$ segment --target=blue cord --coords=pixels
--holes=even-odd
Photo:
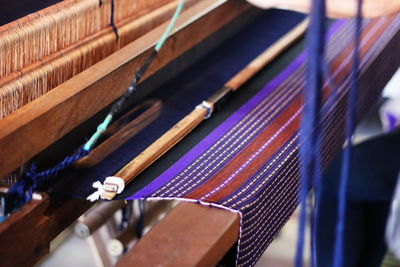
[[[342,163],[338,196],[338,217],[336,227],[336,237],[333,258],[333,267],[339,267],[343,266],[344,258],[344,232],[346,217],[347,184],[349,179],[352,148],[352,142],[351,138],[354,131],[357,101],[359,67],[360,63],[359,51],[360,49],[360,38],[362,26],[362,18],[361,14],[362,6],[362,0],[358,0],[355,34],[354,41],[353,62],[351,70],[351,85],[347,105],[345,125],[345,132],[347,144],[343,152]]]
[[[139,240],[143,235],[144,225],[145,207],[145,201],[144,199],[140,199],[138,200],[139,210],[139,216],[137,222],[135,226],[136,232],[136,234]]]
[[[6,215],[12,212],[18,208],[32,199],[33,193],[37,187],[47,181],[51,178],[55,176],[61,171],[67,168],[77,160],[89,154],[89,151],[81,148],[73,155],[67,157],[52,168],[45,170],[41,172],[37,172],[36,164],[32,164],[30,170],[25,173],[18,181],[11,186],[9,190],[7,195],[6,210]]]
[[[299,196],[300,206],[300,213],[298,231],[298,236],[295,260],[295,267],[303,267],[303,258],[307,219],[307,197],[310,184],[317,185],[315,190],[319,190],[319,184],[321,180],[320,165],[320,144],[321,136],[320,121],[321,99],[322,92],[321,91],[323,76],[322,70],[324,49],[325,27],[325,0],[313,0],[310,16],[310,24],[307,36],[308,67],[306,88],[304,88],[303,113],[301,124],[300,149],[300,165],[301,179]]]

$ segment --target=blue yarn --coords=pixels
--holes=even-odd
[[[338,197],[338,217],[336,227],[336,237],[333,258],[333,267],[339,267],[343,266],[344,258],[344,230],[346,218],[346,204],[347,186],[349,178],[352,148],[352,142],[351,138],[354,131],[354,124],[356,113],[357,100],[358,82],[358,73],[360,61],[359,55],[360,45],[360,39],[362,24],[361,26],[362,19],[361,21],[362,0],[358,0],[356,23],[354,42],[353,61],[351,72],[351,85],[347,105],[345,125],[345,133],[347,144],[343,152]]]
[[[142,237],[144,228],[144,224],[145,208],[145,201],[144,199],[140,199],[138,200],[139,208],[139,216],[135,228],[136,226],[136,233],[139,240]]]
[[[320,124],[321,97],[322,93],[321,90],[323,75],[323,59],[325,31],[325,4],[324,0],[313,0],[310,16],[310,24],[307,35],[308,64],[307,81],[306,87],[304,90],[303,111],[303,115],[301,123],[300,150],[300,163],[301,178],[299,198],[300,204],[300,213],[298,231],[298,236],[295,261],[295,266],[299,267],[303,266],[303,259],[305,238],[307,219],[307,198],[310,181],[319,192],[321,175],[320,170]]]
[[[73,155],[67,157],[62,161],[60,162],[53,167],[49,169],[45,170],[41,172],[37,172],[36,164],[33,163],[30,168],[19,181],[13,184],[10,188],[7,195],[6,214],[10,213],[31,200],[33,193],[37,187],[46,182],[50,178],[54,177],[58,172],[67,168],[77,160],[89,154],[89,151],[82,148]]]
[[[132,214],[132,207],[131,202],[128,202],[126,205],[121,208],[121,220],[119,226],[119,230],[121,231],[127,228],[130,220],[131,220]]]
[[[119,39],[119,35],[118,30],[115,24],[115,0],[111,0],[111,7],[110,22],[110,26],[111,26],[114,33],[116,37],[117,42]]]

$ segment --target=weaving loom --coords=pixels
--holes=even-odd
[[[296,208],[299,179],[298,156],[299,123],[302,111],[301,90],[304,86],[305,58],[302,41],[290,47],[270,65],[229,97],[218,111],[158,160],[145,170],[132,174],[131,169],[140,154],[202,102],[227,85],[235,87],[229,81],[255,58],[304,19],[304,15],[280,11],[257,12],[241,1],[186,1],[184,10],[170,38],[145,75],[133,103],[137,108],[121,118],[127,118],[142,108],[151,107],[132,138],[125,140],[112,152],[84,165],[91,168],[72,168],[59,174],[56,180],[41,186],[50,194],[34,195],[32,200],[0,224],[0,245],[6,263],[30,265],[36,262],[47,252],[50,241],[92,205],[84,200],[60,200],[56,196],[85,198],[94,191],[92,184],[109,176],[126,177],[125,190],[115,196],[119,199],[178,199],[193,202],[179,205],[163,220],[148,234],[120,261],[121,266],[135,264],[142,266],[157,264],[161,259],[167,264],[193,265],[197,264],[205,266],[216,264],[238,239],[236,265],[253,266]],[[8,184],[18,178],[18,172],[10,173],[33,158],[41,168],[49,167],[77,149],[85,142],[76,138],[84,136],[88,138],[107,113],[108,105],[120,96],[127,87],[135,70],[149,54],[164,30],[176,7],[176,1],[147,1],[142,5],[135,1],[80,1],[64,1],[10,23],[6,19],[0,29],[0,119],[0,177],[5,177],[3,184]],[[343,144],[343,114],[350,81],[349,76],[352,46],[350,34],[354,29],[352,21],[339,20],[331,24],[328,34],[326,81],[324,87],[322,160],[324,168]],[[400,64],[400,55],[391,52],[399,48],[400,17],[392,16],[363,22],[360,71],[360,91],[357,115],[358,122],[378,97],[382,88]],[[205,227],[216,236],[212,247],[218,251],[211,256],[199,249],[189,257],[182,254],[179,259],[165,257],[177,244],[167,243],[157,251],[148,251],[167,228],[172,236],[185,227],[193,229],[195,238],[200,238]],[[36,224],[40,229],[27,240],[20,230]],[[25,242],[12,252],[3,244],[16,244]],[[200,106],[202,121],[208,107]],[[277,24],[274,31],[264,26]],[[32,43],[37,44],[38,50],[32,49]],[[215,222],[210,227],[208,220]]]

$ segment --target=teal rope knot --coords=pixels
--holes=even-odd
[[[97,130],[86,143],[84,146],[84,150],[85,150],[88,152],[90,152],[93,147],[98,140],[101,136],[107,129],[113,118],[114,117],[110,114],[108,114],[104,121],[99,125],[98,124]]]

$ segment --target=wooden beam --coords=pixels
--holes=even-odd
[[[46,255],[50,252],[50,242],[82,215],[93,204],[81,199],[73,199],[69,200],[61,199],[52,199],[44,194],[42,200],[32,200],[21,208],[0,224],[0,244],[1,266],[33,266]]]
[[[109,104],[121,95],[127,87],[135,70],[148,54],[161,35],[167,25],[163,24],[135,41],[39,98],[26,105],[0,121],[0,177],[5,176],[75,128],[87,119]],[[152,74],[189,49],[231,21],[247,9],[249,5],[240,0],[229,1],[225,0],[202,0],[197,4],[185,11],[178,20],[174,32],[174,37],[168,39],[165,45],[145,78]]]
[[[212,207],[205,206],[195,203],[184,202],[179,204],[173,209],[159,222],[127,253],[122,257],[117,266],[121,267],[126,266],[155,266],[172,267],[179,266],[183,267],[190,266],[215,266],[235,243],[239,236],[240,215],[236,213]]]

